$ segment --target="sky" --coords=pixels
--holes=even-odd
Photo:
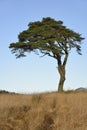
[[[55,19],[56,20],[62,20],[64,23],[64,25],[78,33],[82,34],[82,35],[85,39],[82,44],[82,56],[78,55],[74,49],[70,53],[66,68],[66,80],[64,85],[64,89],[66,90],[75,89],[79,87],[85,87],[87,88],[87,39],[87,0],[0,0],[0,44],[1,42],[0,51],[0,57],[1,61],[0,66],[0,90],[5,90],[13,92],[26,93],[44,92],[51,91],[57,91],[58,88],[59,76],[57,69],[57,64],[56,60],[46,56],[46,57],[41,58],[33,53],[29,53],[28,52],[27,57],[18,59],[12,54],[10,49],[9,48],[10,43],[19,41],[18,40],[18,34],[24,30],[25,30],[29,27],[27,25],[31,22],[37,21],[41,21],[43,17],[50,17]]]

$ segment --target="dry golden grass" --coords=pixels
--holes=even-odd
[[[64,94],[60,93],[52,92],[54,93],[35,94],[28,95],[20,94],[0,94],[0,130],[87,130],[87,92],[78,92],[62,93]]]

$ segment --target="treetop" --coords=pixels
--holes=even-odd
[[[17,53],[15,54],[17,58],[24,56],[25,56],[25,52],[37,52],[37,51],[42,53],[43,55],[47,55],[57,59],[60,56],[64,55],[69,52],[72,48],[76,48],[77,51],[80,55],[81,53],[81,43],[84,38],[80,35],[82,34],[77,33],[63,25],[63,21],[59,20],[60,21],[56,21],[55,19],[48,17],[47,18],[43,18],[42,21],[30,22],[27,30],[25,30],[18,35],[18,42],[9,44],[11,45],[8,47],[11,48],[13,53]]]

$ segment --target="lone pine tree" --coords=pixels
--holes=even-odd
[[[70,50],[71,51],[72,48],[75,48],[78,54],[81,54],[81,41],[85,38],[81,37],[81,34],[77,33],[63,25],[63,22],[61,21],[56,21],[55,19],[48,17],[47,18],[43,18],[42,21],[30,22],[27,30],[25,30],[18,35],[18,42],[9,44],[11,45],[8,47],[11,48],[12,53],[15,53],[16,58],[18,58],[26,56],[25,53],[26,52],[35,52],[37,54],[42,53],[42,56],[46,56],[46,55],[51,57],[57,60],[58,67],[58,71],[60,75],[60,78],[58,86],[58,91],[63,91],[63,87],[65,79],[65,73],[66,73],[65,69]]]

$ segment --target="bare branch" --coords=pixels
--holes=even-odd
[[[65,66],[67,62],[68,57],[68,53],[66,53],[63,64],[63,66]]]

